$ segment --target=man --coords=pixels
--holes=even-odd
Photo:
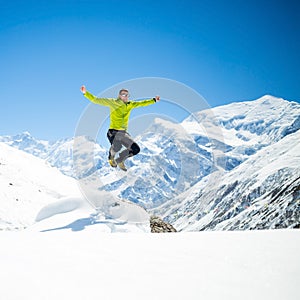
[[[127,132],[129,118],[131,110],[138,107],[147,106],[155,103],[160,100],[160,96],[156,96],[151,99],[140,101],[129,101],[129,93],[127,89],[121,89],[117,99],[111,98],[99,98],[87,91],[85,86],[83,85],[80,89],[84,96],[92,102],[99,105],[108,106],[110,109],[110,125],[109,129],[107,133],[107,137],[111,145],[108,158],[109,162],[112,167],[118,167],[124,171],[128,171],[124,163],[127,158],[135,155],[140,152],[140,148],[138,145]],[[121,150],[122,146],[126,148],[119,155],[117,159],[115,159],[117,153]]]

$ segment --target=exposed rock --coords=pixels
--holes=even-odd
[[[170,224],[163,221],[160,217],[156,216],[151,216],[150,218],[150,222],[151,232],[154,233],[174,232],[177,232],[177,230]]]

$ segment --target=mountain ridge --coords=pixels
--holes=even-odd
[[[280,143],[267,147],[239,166],[234,171],[212,174],[213,179],[206,178],[180,196],[171,203],[166,203],[161,207],[156,208],[154,212],[163,214],[166,220],[180,230],[218,230],[249,229],[284,228],[292,228],[300,226],[300,175],[300,146],[298,142],[300,135],[299,131],[283,139]],[[287,144],[292,148],[283,147]],[[266,219],[265,224],[261,219]]]
[[[230,173],[265,149],[298,132],[300,125],[300,104],[271,96],[266,95],[256,100],[236,102],[204,111],[196,112],[180,123],[176,124],[166,120],[158,119],[141,135],[135,138],[142,148],[141,153],[128,161],[129,171],[125,174],[111,169],[107,162],[108,149],[104,149],[88,137],[75,137],[78,147],[74,148],[74,137],[49,144],[45,141],[35,143],[38,147],[34,150],[34,141],[30,147],[29,133],[25,133],[23,147],[21,136],[15,139],[7,137],[0,137],[0,141],[4,142],[31,152],[36,155],[40,155],[51,164],[57,167],[64,173],[83,180],[86,186],[113,194],[117,197],[128,200],[151,210],[162,207],[171,200],[176,207],[174,199],[194,187],[204,188],[206,183],[216,174],[224,172]],[[72,173],[74,160],[79,167],[76,174]],[[165,216],[168,222],[180,222],[171,217]],[[160,214],[165,214],[163,207]],[[230,187],[226,188],[230,194]],[[233,181],[231,188],[234,189]]]

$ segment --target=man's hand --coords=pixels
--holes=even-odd
[[[158,96],[155,96],[155,98],[156,102],[160,101],[160,96],[156,95]]]
[[[80,89],[83,94],[87,93],[86,92],[86,88],[83,84]]]

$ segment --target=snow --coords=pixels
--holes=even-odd
[[[77,196],[55,198],[36,213],[36,223],[21,231],[0,231],[0,263],[1,267],[0,278],[0,291],[1,299],[10,300],[28,299],[32,300],[63,299],[159,299],[242,299],[283,299],[296,300],[298,296],[297,285],[300,279],[300,263],[298,256],[300,245],[300,235],[298,230],[178,233],[174,234],[151,234],[147,214],[138,206],[124,202],[117,206],[109,206],[108,196],[97,194],[93,204]]]
[[[262,228],[292,227],[299,224],[299,195],[297,185],[299,181],[300,167],[300,131],[287,135],[275,144],[266,147],[250,157],[244,162],[229,172],[216,172],[204,178],[189,190],[154,210],[154,212],[162,215],[179,230],[189,231],[237,229]],[[288,218],[291,214],[294,218]],[[280,194],[280,198],[275,196]]]
[[[234,103],[199,112],[183,121],[182,126],[191,134],[207,135],[211,138],[219,140],[224,140],[228,144],[233,146],[244,145],[252,146],[260,142],[270,143],[274,139],[278,139],[283,131],[277,129],[289,127],[299,115],[300,111],[300,107],[298,103],[288,101],[268,95],[266,95],[254,101],[247,101]],[[199,124],[194,120],[197,119]],[[240,139],[243,135],[244,139]]]
[[[100,200],[97,198],[94,203],[87,201],[81,197],[67,197],[49,204],[42,208],[38,213],[36,217],[36,223],[26,229],[26,230],[44,232],[56,231],[65,229],[73,231],[90,230],[93,228],[98,232],[150,232],[149,215],[144,209],[132,203],[119,200],[113,200],[113,202],[103,194]],[[92,226],[97,225],[96,228]]]
[[[42,141],[36,140],[27,133],[12,137],[0,137],[1,141],[47,160],[53,166],[57,167],[63,174],[77,178],[89,180],[93,183],[101,184],[102,188],[117,196],[131,201],[135,201],[147,208],[153,208],[176,197],[187,188],[191,187],[211,173],[218,170],[225,171],[231,171],[266,147],[275,144],[286,136],[295,132],[300,128],[300,104],[267,95],[257,100],[232,103],[224,106],[196,112],[179,124],[157,118],[140,137],[135,138],[142,149],[138,156],[126,160],[131,174],[127,172],[126,176],[112,171],[107,159],[108,153],[108,148],[102,148],[90,138],[85,136],[66,139],[46,144]],[[168,180],[170,175],[174,180]]]
[[[72,178],[63,175],[59,170],[48,165],[45,161],[23,151],[19,150],[0,142],[0,229],[9,229],[23,228],[33,223],[36,215],[43,206],[62,197],[80,195],[76,181]]]
[[[275,144],[264,148],[235,169],[231,173],[226,179],[224,177],[222,180],[223,184],[228,179],[232,181],[234,177],[235,178],[242,178],[243,174],[247,178],[257,178],[258,180],[256,183],[257,186],[261,185],[264,180],[275,170],[278,170],[286,168],[292,168],[297,169],[300,165],[300,146],[299,142],[300,138],[300,130],[295,133],[287,136]]]
[[[153,234],[149,233],[149,224],[146,220],[120,219],[118,214],[103,214],[103,208],[97,212],[92,205],[80,198],[74,197],[67,197],[44,206],[37,215],[37,222],[23,231],[1,231],[0,236],[0,263],[1,267],[0,278],[0,291],[1,299],[11,300],[26,299],[36,300],[65,299],[75,300],[84,299],[198,299],[203,298],[208,300],[221,299],[283,299],[296,300],[298,295],[297,285],[300,279],[300,263],[298,256],[300,245],[300,235],[298,230],[254,231]],[[128,207],[124,206],[120,209],[124,216]]]
[[[157,119],[149,130],[138,142],[148,149],[132,160],[128,173],[111,170],[107,164],[107,150],[95,146],[94,142],[84,137],[59,141],[54,144],[44,141],[35,141],[27,131],[14,138],[0,137],[0,195],[0,298],[5,300],[34,299],[130,299],[230,299],[281,299],[295,300],[299,298],[298,285],[300,281],[300,234],[298,229],[238,231],[216,231],[184,232],[165,234],[150,234],[149,213],[141,207],[118,197],[121,189],[123,198],[137,200],[141,203],[155,199],[155,193],[161,198],[172,199],[156,209],[166,213],[177,229],[191,230],[241,228],[255,228],[259,225],[273,228],[287,221],[288,217],[280,218],[285,213],[293,214],[294,222],[299,215],[299,118],[300,108],[298,104],[269,96],[265,96],[257,100],[233,104],[197,113],[197,122],[189,117],[181,125]],[[202,166],[212,155],[223,157],[228,156],[228,161],[239,160],[238,164],[226,172],[202,173],[200,178],[195,167],[195,154],[198,149],[194,144],[194,138],[205,157],[200,161]],[[64,175],[43,160],[10,146],[25,150],[46,160],[66,174],[71,174],[73,169],[72,154],[79,165],[79,181]],[[171,186],[178,181],[184,193],[174,197],[181,188]],[[186,167],[177,179],[176,172],[183,163]],[[101,188],[108,183],[113,187],[109,192]],[[163,175],[167,178],[164,182],[156,180]],[[88,157],[99,160],[97,166]],[[277,198],[271,203],[270,198],[273,193]],[[247,200],[248,207],[243,207],[242,201]],[[210,148],[215,143],[216,151]]]
[[[57,299],[130,299],[204,299],[208,300],[231,299],[264,299],[282,299],[297,300],[299,295],[298,288],[300,277],[300,262],[298,258],[300,247],[300,233],[294,230],[232,232],[210,232],[163,234],[133,233],[124,234],[120,233],[113,234],[97,232],[97,224],[91,228],[73,232],[67,228],[41,233],[28,231],[14,232],[4,232],[0,234],[0,262],[1,266],[0,279],[0,291],[1,299],[11,300],[24,299],[38,300]]]
[[[223,299],[238,300],[267,299],[278,300],[285,299],[294,300],[298,299],[298,285],[300,278],[300,262],[298,258],[300,247],[300,235],[298,230],[238,231],[153,234],[149,233],[149,223],[146,219],[137,221],[125,215],[129,210],[126,205],[118,209],[123,213],[123,221],[112,209],[110,218],[104,212],[103,207],[98,211],[82,198],[68,197],[47,205],[38,213],[35,224],[22,231],[1,231],[0,236],[0,263],[1,267],[0,278],[0,291],[1,299],[10,300],[28,299],[33,300],[68,299],[72,300],[91,299],[127,299],[131,300],[148,299],[197,299],[216,300]]]

